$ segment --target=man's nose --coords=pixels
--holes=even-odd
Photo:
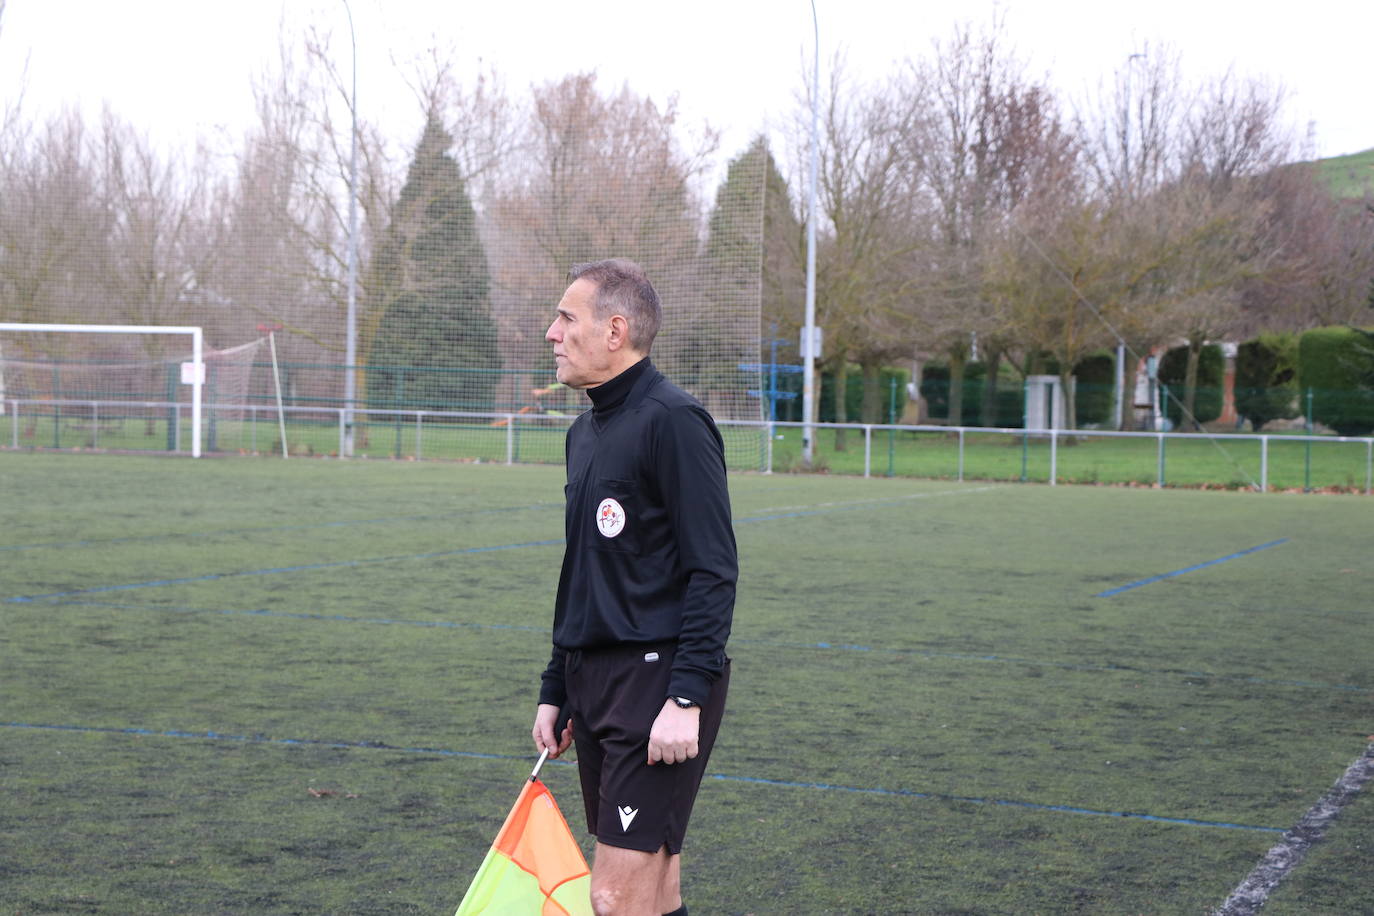
[[[559,323],[555,320],[548,328],[545,335],[545,339],[551,342],[558,342],[559,337],[556,332]]]

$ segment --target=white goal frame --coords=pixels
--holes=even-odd
[[[189,383],[192,389],[192,458],[201,458],[202,420],[202,389],[206,375],[203,357],[203,332],[201,327],[179,326],[100,325],[25,323],[0,322],[0,331],[43,333],[141,334],[186,334],[192,337],[192,361],[188,364],[183,364],[183,383],[187,383],[184,366],[191,366]]]

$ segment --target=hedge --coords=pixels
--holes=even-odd
[[[1258,432],[1271,420],[1295,418],[1301,414],[1297,374],[1298,356],[1298,340],[1293,334],[1263,334],[1240,344],[1237,349],[1235,372],[1234,402],[1237,413],[1250,421],[1254,431]]]
[[[1307,331],[1300,336],[1298,343],[1298,376],[1300,389],[1312,392],[1312,417],[1343,436],[1362,436],[1374,431],[1374,333],[1350,327],[1326,327]]]

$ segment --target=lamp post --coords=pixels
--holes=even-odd
[[[814,59],[811,107],[811,153],[810,160],[805,309],[805,322],[802,332],[803,370],[803,442],[802,455],[804,468],[810,469],[813,461],[814,431],[813,417],[815,394],[815,365],[817,338],[815,325],[817,192],[819,149],[818,128],[819,84],[819,34],[815,0],[811,0],[814,36]]]
[[[357,222],[357,147],[358,141],[357,118],[357,45],[351,10],[347,0],[343,0],[348,17],[352,47],[352,87],[350,99],[351,125],[351,138],[349,188],[349,231],[347,261],[347,298],[344,406],[345,432],[342,457],[351,457],[354,449],[354,405],[357,393],[357,277],[358,255]]]

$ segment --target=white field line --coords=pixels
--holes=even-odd
[[[1332,787],[1303,817],[1296,825],[1285,832],[1281,841],[1269,850],[1260,862],[1211,916],[1248,916],[1259,911],[1270,895],[1302,861],[1310,848],[1322,840],[1343,807],[1352,802],[1374,773],[1374,744],[1370,744],[1362,755],[1356,759]]]

